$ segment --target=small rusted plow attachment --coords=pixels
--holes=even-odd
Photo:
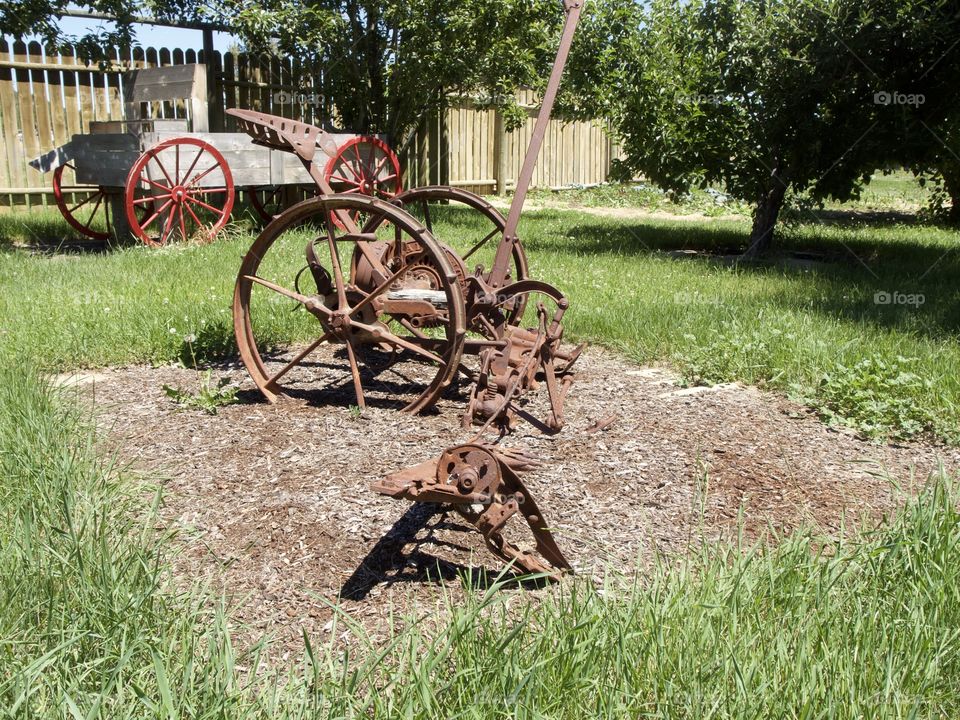
[[[564,425],[564,402],[574,378],[572,368],[584,347],[564,348],[562,319],[570,304],[562,291],[529,277],[525,251],[516,230],[581,10],[581,2],[565,0],[566,20],[560,45],[507,217],[478,195],[447,186],[412,188],[387,201],[361,194],[335,193],[319,170],[316,156],[336,150],[323,130],[287,119],[241,110],[228,110],[256,143],[297,154],[322,193],[281,213],[263,230],[243,260],[235,289],[233,311],[235,332],[241,356],[254,382],[269,401],[304,392],[331,375],[330,369],[310,367],[310,356],[322,345],[340,346],[344,381],[361,409],[369,402],[417,413],[430,407],[462,377],[471,383],[462,425],[482,427],[470,443],[449,448],[439,458],[396,473],[372,485],[375,491],[398,499],[450,505],[483,536],[489,550],[521,571],[557,577],[569,568],[533,498],[517,473],[533,464],[529,458],[482,441],[484,433],[496,431],[499,441],[523,418],[547,433],[557,433]],[[279,359],[257,323],[283,302],[317,327],[315,340],[302,349]],[[434,224],[430,209],[439,202],[475,212],[483,233],[477,241],[441,237],[447,230]],[[525,395],[544,386],[550,406],[545,417],[535,417],[525,408]],[[382,176],[381,162],[371,155],[362,174],[374,178]],[[468,271],[467,262],[477,262],[485,248],[493,251],[488,271],[481,262]],[[525,522],[533,541],[522,543],[514,537]]]
[[[370,486],[375,492],[399,499],[449,505],[465,519],[482,535],[489,550],[500,558],[527,573],[542,573],[554,579],[570,567],[557,545],[535,501],[518,476],[517,471],[530,467],[531,460],[520,455],[508,453],[489,444],[465,444],[447,448],[437,460],[425,462],[388,476]],[[534,541],[535,550],[526,550],[506,538],[504,533],[509,521],[515,517],[526,522]]]

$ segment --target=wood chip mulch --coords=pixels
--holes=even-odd
[[[132,466],[161,479],[166,489],[162,520],[177,531],[182,548],[174,567],[185,583],[202,578],[225,590],[237,605],[236,616],[255,633],[269,632],[296,652],[303,629],[318,637],[331,630],[331,602],[376,634],[387,628],[391,614],[428,613],[458,588],[462,573],[495,575],[501,565],[457,516],[372,494],[368,485],[383,475],[438,456],[443,447],[468,440],[473,432],[460,429],[461,396],[442,400],[435,414],[415,416],[371,407],[360,416],[349,408],[290,400],[271,406],[261,401],[241,366],[225,366],[217,371],[240,385],[242,402],[210,415],[176,406],[163,392],[163,384],[195,389],[197,373],[175,366],[112,369],[64,380],[91,389],[110,442]],[[877,445],[825,426],[803,408],[775,394],[736,384],[682,390],[668,368],[639,367],[609,352],[591,347],[578,364],[579,373],[568,400],[565,430],[550,438],[525,425],[505,443],[538,457],[543,466],[522,476],[579,574],[600,577],[609,566],[629,572],[658,553],[673,554],[704,537],[733,536],[741,517],[748,538],[781,534],[806,523],[833,531],[852,521],[876,521],[903,499],[889,477],[914,490],[942,463],[949,472],[960,467],[958,449],[924,444]],[[586,431],[615,413],[617,419],[597,432]]]

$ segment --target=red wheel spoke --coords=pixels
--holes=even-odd
[[[178,143],[175,147],[175,176],[178,183],[179,183],[180,155],[180,147]]]
[[[159,157],[159,153],[154,153],[152,156],[152,160],[157,164],[170,186],[172,186],[176,184],[171,178],[161,161]]]
[[[172,187],[155,181],[143,175],[140,179],[144,182],[148,183],[151,186],[163,190],[169,191]]]
[[[189,178],[190,175],[194,169],[200,157],[203,153],[203,149],[201,149],[194,158],[184,176],[185,178]]]
[[[384,155],[375,167],[373,177],[376,178],[378,177],[384,166],[389,159],[388,155]]]
[[[344,159],[341,163],[340,167],[345,167],[354,177],[358,181],[362,182],[362,176],[357,173],[354,169],[350,162]]]
[[[184,179],[183,185],[192,187],[203,178],[205,177],[215,170],[219,169],[219,165],[215,164],[201,173],[195,177],[188,183]]]
[[[208,188],[204,187],[193,191],[196,194],[207,194],[220,193],[227,192],[227,188],[223,187],[216,187]]]
[[[156,195],[135,199],[132,201],[134,205],[140,205],[148,203],[155,203],[155,202],[163,199],[172,197],[170,193],[162,195]]]
[[[355,185],[358,187],[361,185],[357,181],[353,180],[343,177],[334,175],[330,178],[340,182],[349,183]]]
[[[171,230],[172,232],[174,215],[176,211],[177,207],[172,207],[167,212],[167,218],[164,223],[160,238],[161,244],[165,244]]]
[[[223,216],[223,211],[195,197],[191,194],[186,194],[185,199],[189,202],[195,203],[215,213],[219,216]]]
[[[98,190],[96,193],[90,195],[85,199],[73,207],[69,208],[69,211],[71,214],[81,207],[82,207],[92,201],[96,196],[103,196]]]
[[[184,206],[191,215],[198,226],[199,227],[204,227],[204,223],[200,219],[194,212],[189,204],[185,204]]]
[[[87,227],[90,227],[96,214],[102,203],[104,195],[98,192],[97,195],[97,201],[88,217],[86,224]]]
[[[179,213],[179,223],[182,236],[185,242],[188,238],[185,221],[184,219],[183,208],[182,206],[178,206],[177,209]]]
[[[140,227],[145,231],[149,225],[153,223],[165,210],[168,206],[172,204],[173,199],[168,200],[147,219]]]

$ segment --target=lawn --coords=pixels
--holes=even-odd
[[[330,718],[363,717],[450,718],[560,718],[649,717],[770,718],[955,717],[960,710],[960,570],[960,518],[954,484],[942,478],[880,530],[842,541],[799,531],[774,548],[693,544],[688,555],[634,577],[576,578],[533,600],[505,583],[467,593],[466,603],[448,606],[441,618],[396,618],[402,629],[376,642],[344,615],[325,641],[307,637],[302,659],[265,664],[266,642],[247,648],[233,645],[229,609],[201,587],[186,593],[171,591],[168,537],[157,531],[155,514],[143,508],[152,488],[94,452],[95,435],[68,397],[51,389],[26,366],[0,367],[0,632],[0,718]],[[352,637],[355,650],[346,653],[337,638]]]
[[[234,647],[230,609],[202,588],[174,592],[168,563],[172,546],[145,499],[161,500],[154,487],[98,452],[92,423],[68,395],[45,384],[45,371],[179,359],[191,334],[200,363],[234,354],[229,308],[235,270],[253,235],[241,225],[213,245],[87,253],[28,250],[23,244],[66,235],[56,215],[0,215],[0,470],[0,717],[142,718],[503,717],[558,718],[611,717],[954,717],[960,710],[960,604],[958,495],[953,479],[940,478],[881,528],[840,541],[801,530],[774,547],[694,544],[689,553],[634,577],[611,576],[599,585],[580,577],[528,602],[507,584],[471,592],[465,605],[450,606],[439,624],[406,619],[390,639],[375,641],[342,617],[356,651],[306,638],[303,658],[288,665],[263,663],[266,646]],[[747,219],[685,220],[601,216],[574,210],[548,209],[526,214],[521,229],[535,275],[558,285],[571,296],[567,335],[613,347],[641,362],[672,362],[690,384],[737,379],[803,396],[832,422],[847,422],[876,437],[932,432],[951,441],[957,438],[958,363],[957,232],[929,224],[812,216],[783,230],[777,257],[765,264],[737,265],[726,257],[744,242]],[[277,341],[298,342],[314,336],[308,317],[279,308],[266,318]],[[472,216],[438,208],[437,235],[460,249],[479,228]]]
[[[709,383],[738,380],[784,391],[810,402],[830,421],[850,424],[871,437],[908,437],[925,432],[953,442],[960,436],[957,332],[960,314],[955,278],[960,267],[959,232],[940,226],[888,220],[872,222],[808,214],[803,222],[785,226],[776,259],[764,264],[738,265],[728,257],[743,245],[748,219],[677,220],[645,217],[610,217],[564,209],[544,209],[526,214],[520,227],[534,276],[559,286],[573,303],[565,319],[568,337],[613,347],[640,362],[672,362],[689,383]],[[234,355],[229,306],[236,269],[253,233],[241,225],[210,246],[174,246],[160,251],[134,247],[103,253],[30,253],[8,242],[57,232],[55,216],[0,216],[0,236],[8,240],[0,260],[0,285],[9,290],[0,296],[0,348],[7,356],[29,356],[51,371],[143,362],[163,363],[185,356],[183,337],[193,336],[200,361]],[[483,228],[474,216],[452,207],[434,211],[436,235],[462,251]],[[266,320],[267,334],[278,343],[312,340],[316,329],[305,314],[292,315],[279,304]],[[300,263],[298,249],[289,262]]]

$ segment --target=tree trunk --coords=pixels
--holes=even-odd
[[[771,248],[774,237],[775,228],[784,200],[789,181],[785,174],[777,166],[771,174],[765,190],[759,199],[753,215],[753,224],[748,248],[742,256],[746,259],[754,259],[764,254]]]
[[[956,171],[942,170],[942,174],[944,178],[944,189],[950,197],[951,205],[949,212],[948,219],[951,224],[960,224],[960,167]]]

